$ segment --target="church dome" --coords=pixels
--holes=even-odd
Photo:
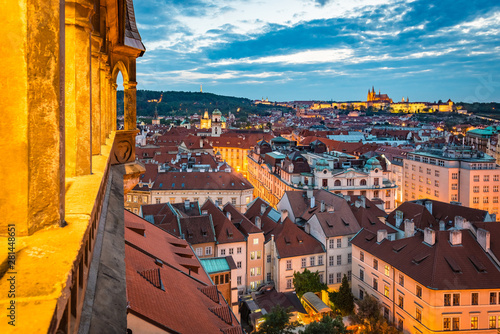
[[[215,109],[212,114],[213,115],[221,115],[221,111],[219,109]]]
[[[365,167],[366,170],[369,170],[382,169],[382,167],[379,160],[375,157],[371,157],[373,158],[368,159],[364,167]]]

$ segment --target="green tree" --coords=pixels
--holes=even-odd
[[[298,298],[301,298],[303,294],[307,292],[311,292],[316,293],[328,289],[327,285],[321,282],[320,277],[318,272],[312,272],[307,269],[304,269],[303,273],[299,272],[294,272],[293,284]]]
[[[288,334],[293,333],[292,329],[296,327],[294,323],[290,323],[290,319],[291,315],[289,310],[284,308],[277,304],[271,311],[271,312],[265,315],[264,316],[265,321],[261,324],[259,329],[255,334]]]
[[[351,317],[352,322],[361,326],[360,334],[376,334],[380,333],[389,334],[396,334],[400,333],[397,329],[389,324],[386,319],[382,316],[381,311],[381,307],[377,299],[367,294],[366,297],[358,303],[358,312]]]
[[[335,320],[328,316],[324,316],[321,321],[317,322],[313,322],[306,327],[304,331],[300,331],[301,334],[340,334],[351,333],[346,328],[343,323],[342,319],[339,315]]]
[[[338,291],[331,292],[329,295],[331,301],[336,309],[344,316],[352,314],[354,309],[354,298],[346,275],[343,275],[342,283]]]

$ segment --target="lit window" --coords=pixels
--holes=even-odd
[[[489,328],[492,329],[496,328],[496,316],[490,316],[489,319]]]
[[[384,272],[386,276],[389,276],[390,274],[390,270],[388,265],[385,265],[384,268]]]
[[[416,317],[415,317],[418,322],[421,322],[422,318],[422,311],[421,309],[417,307],[416,310]]]
[[[472,317],[471,318],[471,330],[477,330],[478,328],[478,317],[476,316]]]
[[[253,244],[255,245],[259,244],[259,242],[258,238],[254,238],[253,240]]]
[[[450,331],[451,329],[451,322],[450,318],[444,318],[443,321],[443,330],[446,331]]]
[[[453,295],[453,306],[459,306],[460,304],[460,294],[456,293],[454,294]]]
[[[389,297],[389,288],[386,284],[384,287],[384,294],[388,299]]]
[[[444,306],[451,306],[451,294],[444,294]]]

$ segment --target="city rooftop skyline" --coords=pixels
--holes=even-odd
[[[138,89],[199,91],[202,84],[204,92],[244,97],[255,99],[268,98],[273,101],[294,100],[365,100],[367,90],[373,86],[396,101],[409,97],[410,101],[432,101],[452,99],[457,102],[483,102],[500,101],[500,4],[489,0],[467,1],[392,1],[370,0],[349,1],[307,0],[266,1],[145,0],[135,3],[138,27],[148,52],[137,63]]]

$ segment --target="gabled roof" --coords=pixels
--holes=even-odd
[[[202,212],[207,211],[209,216],[211,216],[215,231],[217,240],[217,242],[221,244],[226,243],[241,242],[245,241],[245,237],[227,217],[220,210],[211,200],[207,200],[202,207]]]
[[[301,229],[288,218],[281,224],[281,228],[279,232],[275,237],[275,242],[278,255],[279,258],[285,258],[315,254],[322,253],[325,251],[322,244],[312,236]]]
[[[451,231],[435,231],[435,244],[431,246],[424,242],[424,232],[418,232],[412,237],[391,241],[386,239],[378,244],[376,234],[364,229],[350,242],[356,246],[389,264],[429,289],[450,290],[475,289],[498,289],[500,280],[500,272],[490,258],[483,250],[469,229],[461,230],[462,238],[461,245],[452,245],[449,241]],[[491,240],[497,239],[500,235],[492,235]]]
[[[223,208],[223,212],[227,213],[227,212],[231,213],[231,221],[246,238],[249,234],[256,233],[262,233],[262,231],[258,228],[244,215],[231,204],[228,202]]]

